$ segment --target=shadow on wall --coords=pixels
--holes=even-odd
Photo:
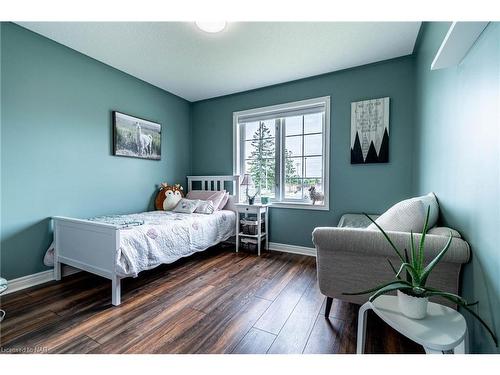
[[[494,332],[498,332],[497,326],[499,322],[495,319],[498,313],[492,303],[499,291],[493,290],[498,283],[498,281],[490,277],[488,273],[484,272],[484,268],[479,258],[474,255],[474,250],[471,245],[471,257],[469,262],[463,267],[460,283],[460,290],[465,292],[460,293],[469,303],[478,302],[478,304],[471,307],[474,311],[481,316]],[[469,331],[473,337],[469,340],[476,343],[482,347],[494,346],[491,337],[485,328],[467,311],[460,309],[460,312],[466,317],[469,327]],[[464,286],[474,282],[475,294],[476,295],[472,296],[464,290]]]
[[[478,233],[481,223],[476,216],[470,214],[469,210],[458,206],[451,210],[445,200],[440,201],[440,218],[442,225],[451,227],[457,229],[465,241],[469,242],[470,250],[470,259],[468,263],[463,265],[460,279],[459,294],[463,297],[470,303],[478,301],[477,305],[471,307],[475,312],[481,316],[494,332],[499,332],[497,327],[500,322],[497,318],[498,312],[493,302],[500,293],[500,283],[489,273],[484,271],[485,268],[481,262],[481,259],[475,253],[477,250],[477,239],[472,236],[468,236],[468,233]],[[494,344],[489,334],[483,326],[469,313],[463,309],[459,310],[466,318],[469,326],[470,338],[470,342],[476,343],[478,347],[489,347]],[[474,291],[470,290],[472,285],[474,286]]]
[[[52,222],[50,218],[46,218],[11,235],[2,240],[1,246],[2,252],[2,265],[9,265],[9,268],[2,267],[1,272],[2,276],[10,280],[27,274],[31,274],[43,271],[39,267],[35,267],[27,273],[25,269],[26,263],[37,265],[43,264],[43,259],[45,252],[52,241],[53,237],[52,228]],[[25,262],[26,259],[36,257],[36,263]],[[49,267],[44,268],[49,270]]]
[[[155,205],[155,200],[158,193],[160,184],[158,184],[155,189],[150,198],[148,202],[148,211],[152,211],[156,210]]]

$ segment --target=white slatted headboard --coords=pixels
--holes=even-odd
[[[236,202],[238,202],[239,196],[240,180],[238,175],[229,175],[225,176],[223,175],[221,176],[187,176],[188,184],[188,192],[193,190],[193,183],[199,183],[201,188],[198,190],[213,191],[220,191],[225,189],[225,184],[228,183],[232,186],[232,194]]]

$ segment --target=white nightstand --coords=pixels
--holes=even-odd
[[[384,295],[377,298],[373,303],[367,302],[360,307],[358,321],[357,354],[364,353],[365,342],[366,322],[366,312],[371,309],[385,322],[397,331],[415,342],[423,346],[427,354],[444,353],[464,354],[468,353],[468,337],[466,321],[462,315],[457,311],[451,308],[435,303],[428,302],[427,315],[424,319],[411,319],[406,317],[399,310],[397,296]]]
[[[256,204],[252,205],[241,203],[235,205],[238,213],[236,223],[236,252],[238,252],[240,243],[240,237],[253,238],[257,240],[257,250],[259,257],[261,253],[261,244],[263,239],[265,239],[265,248],[268,249],[269,236],[268,235],[268,205]],[[240,227],[240,215],[243,214],[245,218],[252,216],[256,216],[257,226],[257,234],[243,234]],[[264,229],[262,232],[262,221],[264,221]]]

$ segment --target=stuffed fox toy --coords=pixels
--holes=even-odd
[[[155,200],[155,208],[158,210],[162,210],[169,211],[173,209],[177,204],[183,196],[183,188],[180,184],[170,185],[166,183],[161,183],[158,193]]]

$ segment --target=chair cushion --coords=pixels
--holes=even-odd
[[[446,227],[434,227],[429,230],[428,233],[429,234],[433,235],[437,235],[449,237],[451,231],[451,233],[452,237],[457,238],[461,238],[461,237],[460,233],[456,230],[452,228]]]
[[[373,223],[363,214],[343,214],[336,227],[351,228],[366,228]],[[376,215],[370,214],[369,216],[375,221],[380,215]]]
[[[427,227],[432,228],[436,223],[438,218],[439,208],[436,197],[432,192],[424,196],[417,197],[401,201],[390,208],[383,214],[374,221],[386,231],[410,232],[421,233],[425,222],[427,208],[430,207],[429,222]],[[375,224],[372,224],[366,229],[371,230],[378,230]]]

